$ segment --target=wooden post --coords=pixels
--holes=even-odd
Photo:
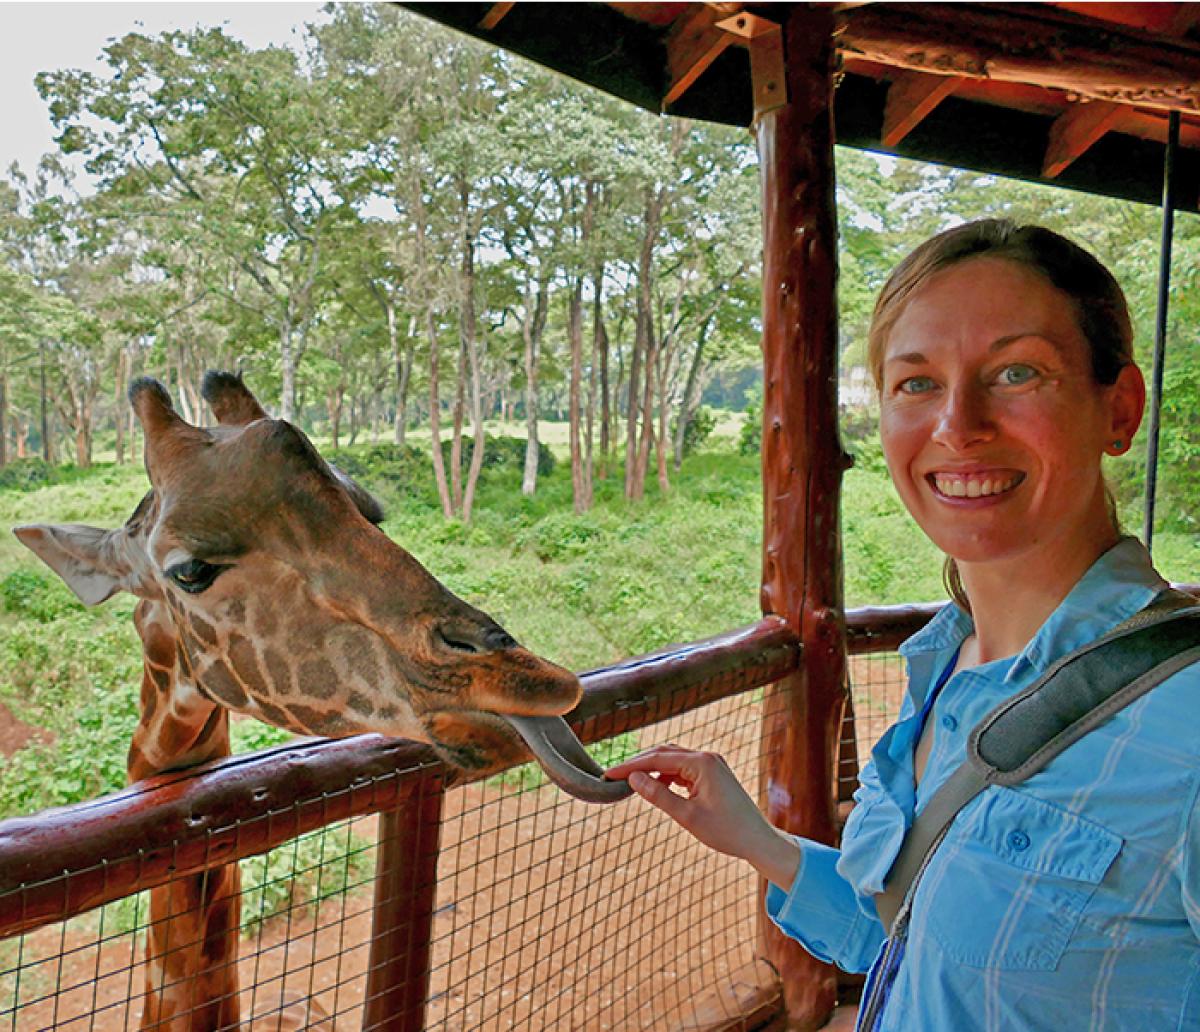
[[[797,6],[783,28],[788,103],[758,117],[756,124],[761,173],[764,235],[763,300],[764,395],[762,452],[764,497],[763,612],[783,616],[801,637],[801,670],[770,689],[764,704],[762,792],[766,813],[777,827],[828,843],[835,839],[835,812],[832,776],[843,706],[846,665],[839,518],[840,481],[847,460],[840,446],[837,425],[836,227],[832,121],[833,17],[828,7]],[[778,932],[763,911],[759,913],[759,946],[782,977],[789,1030],[813,1030],[824,1024],[836,1005],[836,973]]]
[[[430,974],[430,941],[437,880],[437,865],[444,791],[440,774],[435,772],[419,779],[403,804],[380,813],[379,848],[363,1028],[379,1032],[422,1032]]]

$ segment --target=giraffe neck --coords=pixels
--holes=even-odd
[[[235,862],[199,874],[180,877],[151,891],[141,1028],[165,1032],[202,1032],[239,1026],[237,961],[240,914],[240,872]],[[201,695],[187,678],[188,664],[163,601],[142,601],[135,612],[135,623],[143,642],[144,658],[140,721],[129,750],[128,771],[131,781],[230,755],[228,712]]]

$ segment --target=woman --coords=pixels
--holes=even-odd
[[[898,719],[871,752],[840,849],[783,834],[769,825],[719,757],[665,745],[610,770],[706,844],[751,863],[769,883],[767,909],[773,920],[814,955],[852,971],[868,970],[886,938],[874,904],[913,816],[964,758],[968,733],[993,706],[1035,680],[1058,658],[1103,634],[1148,604],[1166,586],[1138,541],[1120,535],[1101,471],[1102,456],[1126,452],[1142,418],[1146,389],[1132,356],[1130,323],[1123,295],[1108,271],[1082,249],[1048,230],[989,219],[952,229],[923,244],[896,269],[877,302],[868,347],[880,399],[880,436],[892,480],[919,527],[945,552],[953,602],[900,649],[908,662],[908,691]],[[887,1030],[1200,1030],[1200,751],[1200,670],[1193,665],[1172,677],[1061,754],[1047,768],[1014,788],[990,787],[960,812],[920,883],[913,904],[907,946],[877,1028]]]

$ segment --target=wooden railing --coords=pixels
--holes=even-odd
[[[368,734],[347,740],[306,740],[137,783],[117,793],[85,803],[0,822],[0,940],[56,922],[177,878],[261,853],[334,822],[374,813],[381,814],[374,919],[364,1027],[410,1031],[421,1028],[428,983],[428,942],[437,864],[437,833],[443,792],[468,780],[443,765],[428,746]],[[797,670],[802,658],[796,636],[782,619],[769,617],[740,630],[633,659],[581,675],[585,697],[568,719],[585,744],[653,724],[780,679]],[[937,605],[856,609],[845,614],[850,654],[887,653],[931,619]]]

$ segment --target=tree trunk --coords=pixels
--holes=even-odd
[[[531,312],[529,296],[525,300],[522,328],[524,343],[524,363],[526,376],[525,399],[525,410],[527,439],[522,488],[522,494],[532,496],[536,489],[539,453],[538,426],[539,407],[538,388],[540,342],[548,313],[548,279],[544,270],[540,270],[535,289],[536,293]]]
[[[114,387],[115,460],[119,466],[125,463],[125,423],[123,418],[127,378],[128,347],[123,345],[117,353],[116,371]]]
[[[329,420],[332,449],[338,449],[340,442],[340,429],[344,405],[344,384],[339,383],[328,391],[326,397],[326,407]]]
[[[475,303],[475,287],[476,275],[474,259],[475,235],[470,222],[469,195],[467,185],[463,181],[460,185],[460,196],[463,224],[463,248],[462,265],[463,287],[462,328],[462,345],[460,349],[460,374],[459,397],[462,397],[463,384],[462,357],[466,356],[470,378],[470,399],[473,439],[471,459],[461,509],[463,521],[470,522],[475,491],[483,460],[485,447],[483,421],[482,389]]]
[[[452,502],[455,512],[461,514],[463,499],[462,460],[462,434],[465,416],[466,358],[466,350],[465,341],[460,337],[456,370],[456,383],[453,409],[452,438],[450,462]]]
[[[444,462],[441,450],[440,425],[439,364],[439,344],[432,295],[428,282],[429,272],[426,248],[426,221],[421,185],[418,174],[413,175],[411,185],[417,261],[424,293],[426,325],[430,346],[430,402],[431,454],[437,486],[445,518],[450,519],[454,514],[448,489]]]
[[[681,467],[683,456],[684,440],[688,424],[694,411],[698,406],[697,388],[707,336],[714,317],[710,315],[702,324],[698,336],[697,344],[690,364],[678,415],[674,445],[674,468],[678,471]]]
[[[9,422],[8,411],[8,376],[6,371],[0,373],[0,467],[8,464],[8,426]]]
[[[40,392],[40,427],[42,442],[43,459],[48,464],[52,464],[54,460],[54,452],[49,429],[49,420],[47,408],[46,361],[45,344],[43,343],[39,346],[40,359],[39,370]]]
[[[642,497],[645,471],[643,453],[648,458],[649,437],[653,434],[652,424],[643,420],[641,445],[638,440],[638,414],[640,401],[645,420],[646,404],[639,394],[643,393],[641,375],[644,368],[646,387],[652,391],[651,382],[653,378],[652,274],[654,249],[658,234],[663,202],[662,191],[647,187],[643,220],[644,230],[639,254],[637,308],[634,345],[630,364],[626,448],[625,494],[627,499],[634,500]]]
[[[670,486],[666,453],[666,447],[669,436],[669,420],[670,410],[668,380],[665,358],[660,350],[658,380],[659,385],[658,430],[655,444],[657,477],[660,489],[663,493],[669,492]]]
[[[569,299],[568,320],[568,332],[571,361],[569,392],[569,442],[572,478],[574,509],[577,514],[587,510],[588,502],[584,477],[582,448],[580,439],[581,423],[582,347],[582,278],[576,277]]]
[[[645,315],[644,341],[645,351],[643,358],[644,380],[641,400],[641,429],[636,451],[634,475],[631,498],[636,500],[643,497],[650,452],[656,437],[654,423],[655,372],[658,361],[658,349],[656,343],[656,335],[651,313],[648,308]],[[635,406],[638,400],[631,398],[631,406]]]
[[[395,351],[397,384],[395,401],[396,409],[394,429],[395,433],[395,443],[400,446],[405,445],[408,416],[408,395],[411,382],[411,376],[414,358],[415,317],[410,317],[409,330],[404,347],[399,352]]]
[[[600,419],[600,454],[599,475],[602,480],[608,477],[608,465],[612,448],[612,400],[609,377],[609,341],[603,315],[603,298],[602,293],[604,269],[602,264],[594,275],[593,383],[598,371],[601,408]]]
[[[294,423],[296,406],[296,375],[293,339],[293,330],[290,319],[285,319],[280,327],[281,404],[280,419]]]

